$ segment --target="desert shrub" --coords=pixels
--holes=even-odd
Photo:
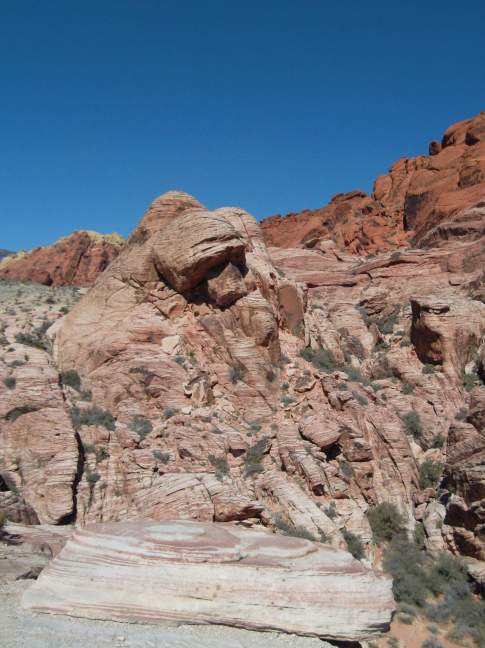
[[[336,367],[335,359],[331,351],[323,348],[317,351],[312,360],[312,365],[316,368],[327,373],[334,371]]]
[[[431,460],[425,460],[419,467],[419,484],[421,489],[425,489],[431,487],[435,487],[440,479],[443,469],[443,464],[439,462]]]
[[[404,533],[397,533],[392,540],[384,553],[383,562],[383,568],[393,577],[393,592],[397,602],[420,607],[424,607],[428,594],[425,571],[426,555],[416,545],[408,540]]]
[[[245,472],[245,477],[262,472],[263,468],[261,464],[264,455],[269,449],[269,437],[263,437],[247,450],[244,458]]]
[[[367,516],[373,535],[374,540],[376,544],[380,544],[385,541],[391,541],[397,535],[403,532],[404,526],[404,520],[402,516],[395,505],[389,502],[383,502],[367,511]]]
[[[171,457],[170,453],[157,450],[153,450],[153,456],[162,463],[165,464],[169,462]]]
[[[388,316],[377,321],[376,324],[379,330],[383,334],[392,334],[393,330],[399,316],[400,311],[400,307],[396,304],[392,313]]]
[[[405,335],[401,340],[400,345],[401,349],[402,348],[410,346],[411,342],[409,336]]]
[[[109,457],[108,449],[104,446],[100,446],[95,448],[95,451],[96,463],[100,463],[105,460]]]
[[[341,460],[339,464],[339,469],[341,473],[346,479],[350,479],[353,475],[353,470],[351,464],[345,460]]]
[[[335,519],[337,515],[336,506],[335,502],[331,501],[329,505],[329,506],[324,509],[325,514],[331,519]]]
[[[174,416],[178,411],[176,408],[172,407],[166,407],[163,412],[164,418],[167,419],[168,419]]]
[[[81,387],[81,380],[79,374],[74,370],[68,370],[60,374],[60,378],[61,382],[64,386],[67,386],[79,391]]]
[[[336,385],[336,389],[340,391],[346,391],[348,388],[346,384],[344,383],[339,383]]]
[[[15,377],[11,376],[7,376],[3,381],[5,385],[7,388],[12,390],[15,389],[16,385],[16,381]]]
[[[443,448],[445,444],[445,439],[443,435],[439,434],[434,437],[434,438],[431,445],[432,448]]]
[[[19,333],[15,335],[15,340],[17,343],[47,351],[49,347],[45,335],[47,330],[51,325],[53,323],[47,320],[39,326],[35,328],[29,333]]]
[[[134,432],[138,435],[140,439],[144,439],[153,429],[153,426],[150,420],[143,416],[139,415],[135,415],[132,419],[129,425],[129,429]]]
[[[7,521],[7,516],[4,511],[0,511],[0,529],[2,529],[5,525]]]
[[[447,553],[443,553],[435,558],[429,556],[406,538],[405,534],[397,534],[384,551],[383,564],[384,568],[393,578],[393,592],[401,610],[409,614],[412,606],[419,606],[430,621],[438,623],[455,623],[454,635],[463,637],[467,635],[473,639],[477,646],[483,646],[485,638],[485,602],[475,597],[467,577],[466,568],[462,561]]]
[[[482,384],[479,375],[476,373],[463,373],[463,386],[466,391],[470,391],[475,387]]]
[[[328,350],[323,347],[317,351],[309,347],[305,347],[300,351],[299,355],[305,360],[312,363],[314,367],[322,371],[329,373],[335,370],[336,366],[335,359],[331,351]]]
[[[236,384],[241,381],[242,381],[243,377],[243,371],[240,366],[236,365],[236,366],[231,367],[229,371],[229,378],[232,384]]]
[[[208,459],[210,463],[215,469],[215,474],[217,478],[221,480],[223,476],[229,474],[229,466],[226,457],[221,455],[217,457],[213,454],[209,454]]]
[[[426,375],[427,374],[431,374],[435,373],[435,366],[431,364],[427,363],[423,365],[422,372],[422,373]]]
[[[414,541],[416,545],[419,549],[425,549],[425,542],[426,536],[424,526],[422,523],[418,522],[415,527],[414,534]]]
[[[364,546],[361,539],[357,535],[346,529],[344,529],[342,533],[347,546],[348,550],[355,559],[361,560],[365,555]]]
[[[274,370],[271,368],[270,368],[266,370],[266,379],[268,383],[272,383],[274,382],[276,378],[276,374]]]
[[[455,419],[459,421],[463,421],[467,419],[468,413],[468,408],[466,407],[461,407],[458,411],[455,416]]]
[[[402,419],[407,433],[412,435],[415,439],[419,440],[423,434],[423,430],[421,420],[419,414],[415,410],[411,410],[403,415]]]
[[[408,395],[413,393],[414,391],[414,386],[408,383],[404,383],[401,390],[403,394]]]
[[[354,398],[359,404],[363,406],[367,406],[369,403],[368,399],[365,396],[354,390],[353,389],[352,394]]]
[[[369,381],[361,372],[359,368],[355,367],[349,363],[345,363],[341,368],[342,371],[347,374],[348,378],[353,381],[358,382],[364,385],[368,385]]]
[[[443,644],[440,642],[434,637],[431,637],[427,639],[422,643],[421,648],[444,648]]]
[[[281,404],[282,402],[283,406],[287,406],[295,402],[295,399],[291,396],[287,395],[283,395],[281,398]]]
[[[86,475],[86,481],[90,484],[94,484],[98,482],[101,478],[99,474],[100,473],[92,472],[87,472]]]
[[[101,426],[111,431],[115,431],[115,421],[111,413],[94,406],[88,409],[80,409],[74,406],[71,410],[71,418],[73,426],[77,431],[82,425],[92,426]]]
[[[284,534],[290,536],[304,539],[312,541],[316,541],[316,538],[308,531],[304,527],[294,526],[292,523],[288,522],[278,515],[273,516],[273,524]]]

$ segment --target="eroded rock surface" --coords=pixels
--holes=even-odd
[[[161,523],[135,521],[130,523],[93,525],[77,531],[24,596],[22,605],[34,611],[56,613],[99,619],[153,622],[172,621],[200,624],[225,624],[248,629],[271,630],[343,640],[360,640],[388,629],[394,605],[390,580],[367,569],[345,552],[305,540],[280,537],[263,530],[249,530],[239,527],[178,521]]]

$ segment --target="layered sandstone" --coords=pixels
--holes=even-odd
[[[361,640],[388,630],[394,605],[390,580],[367,569],[347,553],[301,539],[279,537],[262,530],[249,530],[239,527],[178,521],[161,523],[135,521],[131,523],[93,525],[77,531],[24,596],[23,603],[30,610],[107,620],[152,622],[172,621],[199,624],[225,624],[248,629],[269,630],[341,640]]]
[[[104,235],[89,231],[79,231],[56,241],[52,246],[40,247],[28,252],[21,252],[0,258],[0,278],[20,281],[35,282],[51,286],[75,285],[80,286],[91,286],[97,277],[119,253],[125,242],[118,234]]]

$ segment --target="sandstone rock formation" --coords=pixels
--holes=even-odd
[[[194,197],[171,191],[154,201],[120,253],[67,315],[55,305],[40,317],[14,301],[3,313],[0,334],[0,504],[19,523],[35,519],[42,523],[125,521],[142,517],[244,523],[343,547],[349,531],[359,536],[371,557],[371,532],[366,513],[379,502],[390,501],[400,509],[410,532],[422,523],[427,547],[435,553],[445,548],[477,560],[484,556],[482,446],[485,363],[485,207],[473,198],[471,207],[459,188],[450,189],[450,207],[438,220],[432,191],[427,192],[416,231],[406,230],[404,205],[409,187],[416,189],[412,163],[395,170],[386,204],[358,193],[336,199],[325,214],[347,214],[360,209],[359,228],[366,227],[367,215],[377,210],[393,235],[384,239],[378,225],[367,238],[329,239],[320,228],[313,232],[313,216],[290,219],[305,231],[296,248],[283,224],[278,246],[267,247],[256,219],[239,208],[205,209]],[[480,154],[480,118],[452,130],[441,148],[434,145],[428,164]],[[361,256],[359,250],[382,250],[378,255]]]
[[[449,228],[461,228],[463,234],[467,226],[455,224],[456,216],[464,210],[484,206],[485,196],[485,111],[476,116],[458,123],[447,129],[441,143],[431,142],[429,155],[401,159],[391,166],[389,173],[376,179],[371,197],[360,190],[338,195],[324,208],[268,218],[262,222],[262,230],[268,245],[282,247],[295,247],[301,244],[307,247],[318,247],[331,240],[338,248],[361,253],[385,252],[407,244],[423,246],[427,244],[430,231],[446,222]]]
[[[0,278],[21,281],[30,281],[52,286],[74,285],[83,286],[91,286],[97,277],[119,253],[124,243],[123,239],[118,234],[104,235],[89,231],[78,231],[57,241],[51,246],[37,248],[29,252],[21,252],[0,258]]]
[[[37,612],[61,613],[98,619],[159,622],[174,621],[199,624],[216,623],[251,629],[280,631],[339,640],[361,640],[388,629],[394,605],[390,580],[367,569],[347,553],[301,539],[279,537],[264,530],[250,530],[232,526],[176,521],[163,523],[143,522],[93,525],[77,531],[24,596],[23,605]]]

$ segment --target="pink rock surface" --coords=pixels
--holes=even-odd
[[[23,597],[23,605],[33,611],[101,619],[146,622],[173,621],[200,624],[223,624],[250,629],[279,631],[339,640],[363,640],[388,629],[394,607],[390,579],[369,570],[345,552],[305,540],[276,536],[266,531],[223,525],[175,521],[163,523],[134,521],[127,523],[92,525],[77,531]]]

